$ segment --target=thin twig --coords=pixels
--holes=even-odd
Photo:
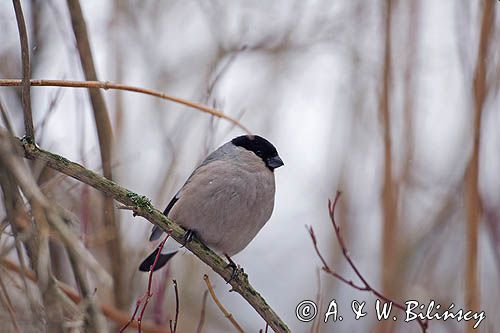
[[[22,101],[24,116],[24,121],[26,136],[30,141],[35,142],[33,121],[31,108],[30,93],[30,65],[29,54],[28,37],[24,17],[20,0],[13,0],[13,4],[19,33],[21,50],[23,80],[21,80],[22,90]]]
[[[212,298],[218,307],[224,315],[232,324],[236,329],[240,333],[244,332],[244,331],[234,318],[231,313],[227,311],[227,310],[219,300],[216,295],[214,290],[210,282],[209,278],[207,274],[206,275],[205,273],[203,278],[211,295]]]
[[[172,320],[170,320],[170,327],[171,333],[176,333],[177,325],[178,321],[179,309],[179,298],[178,291],[177,282],[174,278],[173,282],[175,294],[175,301],[176,307],[175,314],[175,318],[172,325]]]
[[[108,90],[120,90],[144,94],[156,97],[176,103],[184,105],[212,115],[219,118],[227,120],[240,128],[248,134],[252,134],[251,131],[237,120],[227,115],[220,111],[210,107],[166,94],[155,90],[149,89],[106,81],[82,81],[60,80],[31,80],[30,82],[31,86],[71,87],[72,88],[94,88]],[[0,79],[0,86],[21,86],[23,80],[15,79]]]
[[[336,272],[330,269],[324,258],[319,250],[317,243],[317,240],[313,229],[312,226],[310,226],[307,228],[311,238],[312,239],[315,250],[323,265],[322,270],[338,279],[356,289],[362,291],[367,291],[368,289],[364,286],[358,285],[356,284],[351,280],[345,278]]]
[[[205,321],[206,307],[206,302],[208,294],[208,290],[205,290],[203,294],[201,311],[200,313],[200,317],[196,332],[198,333],[202,333],[203,327]]]
[[[397,257],[393,254],[398,253],[397,243],[399,230],[398,211],[398,204],[400,187],[395,179],[394,163],[395,155],[393,151],[394,144],[391,135],[393,131],[393,120],[391,116],[393,112],[391,103],[393,78],[392,70],[393,66],[392,44],[394,10],[398,6],[393,4],[394,0],[385,0],[380,2],[383,9],[382,13],[383,41],[382,58],[383,56],[382,69],[380,77],[380,92],[378,104],[378,110],[381,121],[381,129],[383,138],[384,154],[382,193],[382,230],[381,251],[382,269],[380,270],[381,278],[381,288],[382,292],[388,295],[394,295],[398,289],[396,285],[397,280],[393,279],[397,271],[395,265]],[[383,321],[379,327],[378,332],[392,331],[394,321]]]
[[[362,291],[370,292],[387,303],[391,303],[396,307],[405,312],[406,307],[379,292],[370,285],[361,273],[353,261],[343,239],[340,229],[340,227],[337,223],[334,217],[335,207],[342,192],[338,191],[333,202],[330,199],[328,203],[329,214],[339,245],[340,246],[344,257],[357,276],[361,281],[363,285],[356,284],[352,281],[343,277],[332,269],[328,265],[318,249],[317,242],[313,229],[310,225],[308,229],[310,235],[316,252],[323,265],[322,269],[330,275],[356,289]],[[428,325],[428,321],[417,318],[418,323],[420,326],[423,333],[427,332]]]
[[[135,318],[139,309],[141,304],[142,304],[144,295],[136,301],[136,306],[132,315],[126,324],[123,326],[122,327],[119,332],[121,333],[125,331],[125,329],[132,325],[134,323],[136,323],[139,331],[142,329],[141,323],[135,321]]]
[[[152,284],[154,272],[154,268],[156,267],[159,257],[166,241],[171,235],[173,231],[169,229],[166,236],[163,241],[159,245],[157,254],[153,263],[150,267],[148,282],[148,286],[145,294],[136,301],[136,306],[134,311],[129,321],[121,328],[119,332],[124,332],[127,327],[133,322],[135,321],[135,316],[136,316],[141,305],[144,304],[137,320],[138,326],[138,332],[141,333],[142,331],[142,322],[145,311],[147,306],[150,299],[153,295],[152,290]]]
[[[465,190],[464,197],[467,221],[466,232],[465,286],[465,306],[470,309],[477,310],[481,307],[481,288],[479,268],[479,264],[481,257],[479,253],[479,230],[482,214],[482,200],[479,188],[479,182],[481,153],[484,154],[481,150],[481,141],[482,137],[481,133],[483,114],[485,110],[484,106],[488,97],[489,90],[487,85],[488,67],[488,58],[490,46],[490,39],[495,29],[495,13],[498,9],[493,7],[499,4],[487,1],[482,3],[481,14],[481,26],[477,56],[472,83],[473,102],[474,106],[472,120],[472,155],[468,163],[465,175]],[[475,332],[472,324],[467,322],[467,332]]]

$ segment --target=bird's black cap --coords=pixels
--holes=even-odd
[[[256,135],[243,135],[235,138],[231,141],[235,146],[239,146],[253,152],[262,159],[270,170],[273,170],[283,165],[285,165],[279,156],[277,151],[273,144],[272,144],[267,140],[260,136]]]

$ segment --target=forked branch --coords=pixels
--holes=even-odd
[[[343,255],[361,282],[362,283],[356,283],[351,280],[344,277],[331,268],[326,261],[319,250],[316,237],[312,226],[307,227],[316,252],[323,265],[322,270],[328,274],[348,285],[358,290],[363,291],[370,292],[383,301],[392,303],[397,308],[405,312],[406,307],[384,295],[369,284],[353,261],[351,257],[341,233],[340,227],[337,223],[334,216],[336,206],[341,193],[342,192],[338,191],[333,202],[330,199],[328,203],[329,214],[335,233],[337,239]],[[428,326],[428,320],[417,319],[423,333],[427,332]]]

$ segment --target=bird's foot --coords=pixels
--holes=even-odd
[[[183,240],[182,246],[180,247],[185,247],[185,245],[193,240],[193,238],[197,237],[196,232],[194,230],[188,229],[184,235]]]
[[[226,254],[224,254],[229,263],[228,264],[226,267],[227,268],[232,268],[232,271],[231,276],[227,282],[228,283],[229,283],[236,278],[239,274],[244,273],[244,272],[243,268],[238,265]]]

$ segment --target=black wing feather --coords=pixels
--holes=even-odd
[[[160,238],[160,237],[163,233],[163,230],[157,226],[155,225],[152,230],[151,234],[149,238],[149,241],[154,241]],[[167,206],[163,213],[167,217],[169,213],[172,208],[179,199],[177,196],[174,196],[170,202]]]

